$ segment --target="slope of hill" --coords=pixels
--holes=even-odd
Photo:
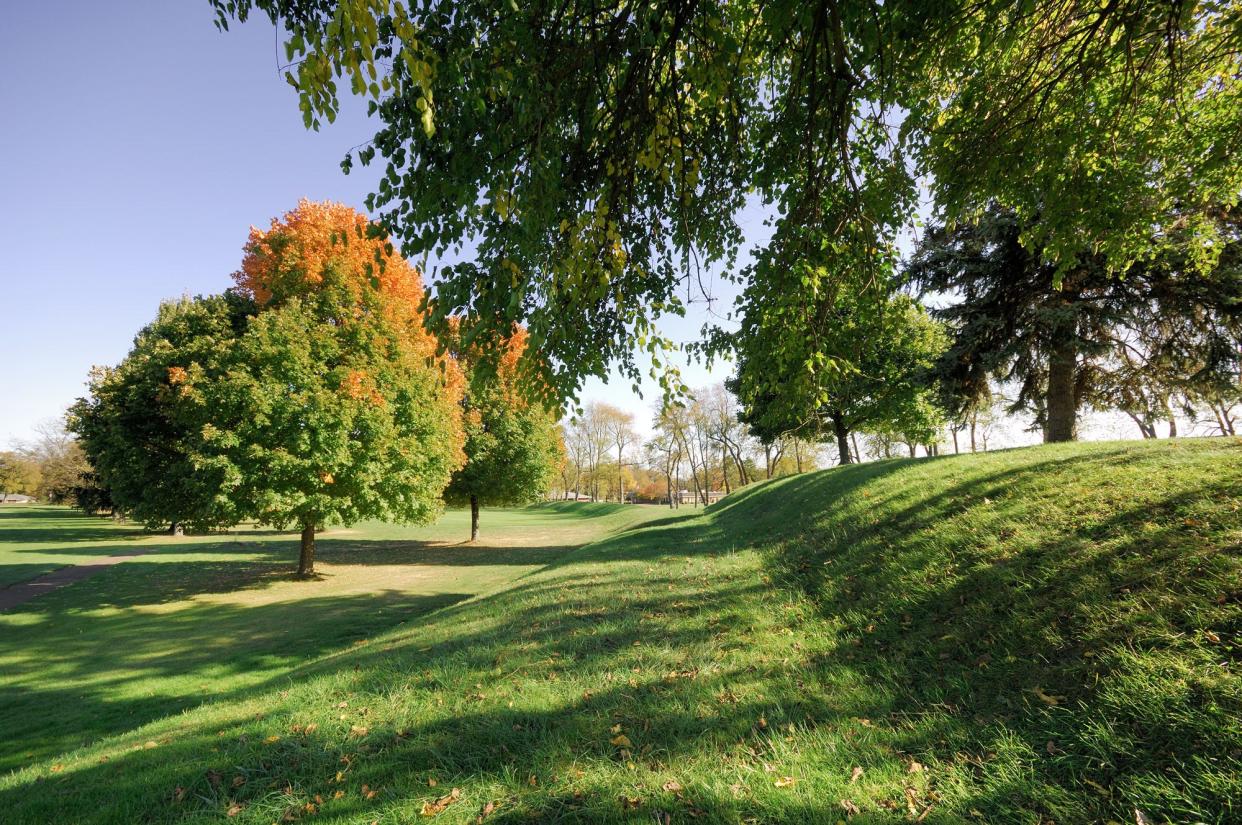
[[[783,479],[746,488],[705,512],[679,513],[627,529],[575,552],[489,596],[455,604],[313,662],[267,692],[165,718],[0,778],[0,810],[14,822],[415,822],[680,822],[1135,822],[1227,822],[1242,819],[1242,679],[1238,675],[1242,593],[1242,439],[1048,446],[973,456],[879,462]]]

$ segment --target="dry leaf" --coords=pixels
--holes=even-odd
[[[610,740],[611,744],[620,748],[632,749],[633,745],[627,736],[623,734],[619,734]]]
[[[428,777],[427,781],[428,787],[435,787],[438,785],[438,781],[433,777]]]
[[[1065,698],[1062,696],[1058,696],[1045,693],[1040,687],[1036,687],[1031,690],[1041,701],[1051,706],[1056,706]]]
[[[775,780],[774,784],[776,788],[781,788],[793,786],[798,781],[794,778],[789,776],[784,776]]]
[[[243,806],[238,803],[233,803],[227,810],[227,816],[231,818],[237,816],[243,810]]]
[[[926,770],[925,766],[917,761],[912,760],[909,765],[908,769],[908,773],[914,774],[916,773],[920,773]]]
[[[361,737],[366,736],[369,731],[368,727],[362,726],[351,726],[351,734]]]
[[[51,772],[56,773],[63,771],[63,764],[56,764],[51,767]]]
[[[308,735],[314,732],[318,727],[318,723],[311,723],[306,725],[302,732]]]
[[[863,776],[864,770],[860,767],[857,766],[853,768],[849,782],[853,784]]]
[[[281,737],[278,735],[272,735],[267,737],[264,741],[265,744],[272,744],[279,741]]]
[[[1136,825],[1151,825],[1151,821],[1147,815],[1140,809],[1135,808],[1134,811]]]
[[[632,797],[623,795],[619,798],[621,803],[623,810],[628,810],[636,808],[640,806],[642,802],[642,797]]]
[[[1084,782],[1093,788],[1102,795],[1109,797],[1110,793],[1107,788],[1096,782],[1090,779],[1084,779]]]
[[[174,788],[173,797],[174,802],[180,802],[184,800],[186,794],[186,790],[182,786],[178,786]]]
[[[496,807],[494,802],[489,801],[484,805],[476,819],[476,823],[481,823],[483,819],[493,813]]]
[[[667,792],[676,793],[681,792],[682,787],[677,780],[670,780],[661,787]]]
[[[450,793],[435,800],[430,802],[424,802],[420,814],[425,817],[431,817],[440,813],[460,798],[462,792],[460,788],[453,788]]]
[[[850,799],[842,799],[839,804],[846,812],[848,816],[852,816],[860,814],[861,812],[860,808]]]
[[[1209,641],[1215,644],[1219,644],[1221,640],[1219,636],[1215,633],[1209,630],[1205,630],[1204,635]]]

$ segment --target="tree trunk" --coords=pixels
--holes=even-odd
[[[476,495],[470,495],[471,519],[471,542],[477,541],[479,534],[479,501]]]
[[[853,459],[851,455],[848,429],[846,427],[843,416],[838,412],[834,412],[831,416],[832,423],[837,442],[841,465],[853,464]]]
[[[959,454],[958,431],[956,427],[951,427],[951,431],[953,439],[954,451],[955,455]]]
[[[764,445],[765,455],[765,477],[770,480],[772,476],[772,466],[771,445],[769,444]]]
[[[315,537],[315,519],[310,519],[303,523],[301,535],[300,555],[298,573],[299,577],[308,577],[314,575]]]
[[[173,521],[170,526],[168,533],[172,536],[183,536],[184,532],[183,525],[179,522]]]
[[[970,448],[972,453],[977,453],[976,435],[977,413],[972,412],[970,424]]]
[[[861,462],[861,452],[860,452],[856,436],[856,432],[851,432],[850,435],[852,446],[854,459]]]
[[[1076,348],[1072,340],[1062,340],[1054,349],[1049,358],[1044,441],[1048,443],[1076,441],[1077,400],[1075,388]]]
[[[1166,401],[1164,408],[1169,425],[1169,437],[1172,438],[1177,437],[1178,434],[1177,423],[1175,415],[1167,402]]]

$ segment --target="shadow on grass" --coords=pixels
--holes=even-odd
[[[61,752],[208,701],[226,700],[266,689],[274,683],[287,684],[287,670],[401,623],[470,597],[461,593],[414,595],[401,591],[385,590],[352,596],[301,599],[251,606],[197,603],[160,616],[156,635],[148,612],[130,610],[92,615],[90,635],[82,634],[78,625],[46,617],[27,623],[0,643],[0,658],[4,659],[5,684],[0,703],[5,745],[0,745],[0,770],[9,769],[39,757]],[[18,658],[6,647],[36,638],[42,655]],[[158,693],[134,690],[154,677],[161,679]],[[241,685],[223,692],[214,686],[226,679]],[[190,564],[187,575],[204,575]]]
[[[421,785],[430,774],[468,789],[460,805],[477,810],[497,792],[503,803],[487,822],[701,821],[832,822],[846,818],[840,798],[865,791],[849,779],[849,765],[899,764],[896,796],[874,799],[851,822],[891,822],[915,816],[926,822],[1132,819],[1135,805],[1172,820],[1230,821],[1239,743],[1236,677],[1211,675],[1223,651],[1198,644],[1202,623],[1238,619],[1238,511],[1222,508],[1205,524],[1202,508],[1242,494],[1236,482],[1204,484],[1205,463],[1153,485],[1147,475],[1168,469],[1133,450],[1096,449],[1081,455],[1035,452],[967,464],[960,459],[896,460],[779,480],[737,492],[709,512],[657,521],[584,549],[540,577],[483,601],[450,606],[427,618],[427,628],[326,657],[289,675],[291,695],[265,697],[262,718],[239,706],[226,716],[193,717],[157,736],[156,749],[118,752],[107,762],[81,762],[58,774],[26,775],[0,793],[0,807],[29,815],[90,816],[108,796],[125,801],[100,822],[220,816],[234,802],[244,806],[239,821],[274,821],[321,798],[325,821],[370,821],[439,794]],[[837,759],[836,767],[787,791],[774,791],[768,761],[781,766],[799,736],[807,761]],[[369,709],[364,732],[332,710],[346,700]],[[933,764],[936,772],[907,779],[903,758]],[[616,725],[633,741],[628,757],[611,740]],[[729,552],[750,545],[765,549],[762,558]],[[629,761],[655,779],[641,785]],[[680,792],[661,788],[666,779],[681,779]]]
[[[132,526],[125,526],[77,511],[61,507],[34,507],[19,510],[0,508],[0,543],[38,544],[43,543],[117,542],[141,537],[150,534]],[[74,549],[67,552],[94,553],[94,549]],[[99,554],[111,552],[114,548],[99,548]]]

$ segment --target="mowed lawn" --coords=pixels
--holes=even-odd
[[[118,707],[146,710],[86,747],[46,755],[0,777],[0,821],[20,823],[337,823],[341,825],[572,823],[1053,823],[1236,823],[1242,812],[1242,439],[1189,439],[1142,443],[1065,444],[963,456],[876,462],[790,477],[745,488],[705,511],[624,511],[567,527],[603,537],[540,565],[515,565],[506,582],[437,610],[400,612],[403,599],[461,595],[464,585],[403,597],[332,592],[249,607],[238,603],[292,583],[259,581],[241,592],[176,593],[177,609],[161,615],[159,598],[134,603],[138,581],[111,591],[147,628],[129,652],[123,628],[90,628],[90,618],[119,608],[66,599],[61,640],[93,634],[86,707],[74,707],[65,679],[39,670],[39,651],[24,652],[27,677],[49,693],[1,716],[15,741],[34,741],[63,714],[87,730]],[[121,566],[155,591],[180,586],[170,557]],[[167,707],[197,702],[199,685],[219,691],[200,707],[170,714]],[[135,672],[104,675],[112,655]],[[364,607],[325,620],[337,601]],[[368,542],[342,536],[340,553]],[[24,646],[49,649],[38,632]],[[218,611],[192,619],[206,600]]]
[[[481,541],[468,545],[468,513],[449,510],[437,524],[423,528],[372,524],[326,530],[318,540],[317,581],[295,580],[297,536],[270,530],[241,529],[214,535],[170,537],[59,507],[7,507],[0,510],[0,588],[67,565],[87,563],[120,552],[144,552],[88,579],[39,597],[0,616],[0,771],[5,771],[208,701],[239,698],[252,691],[287,685],[289,669],[341,649],[364,645],[372,633],[414,623],[428,612],[504,586],[614,528],[652,515],[651,509],[582,504],[551,504],[522,509],[484,510]]]

